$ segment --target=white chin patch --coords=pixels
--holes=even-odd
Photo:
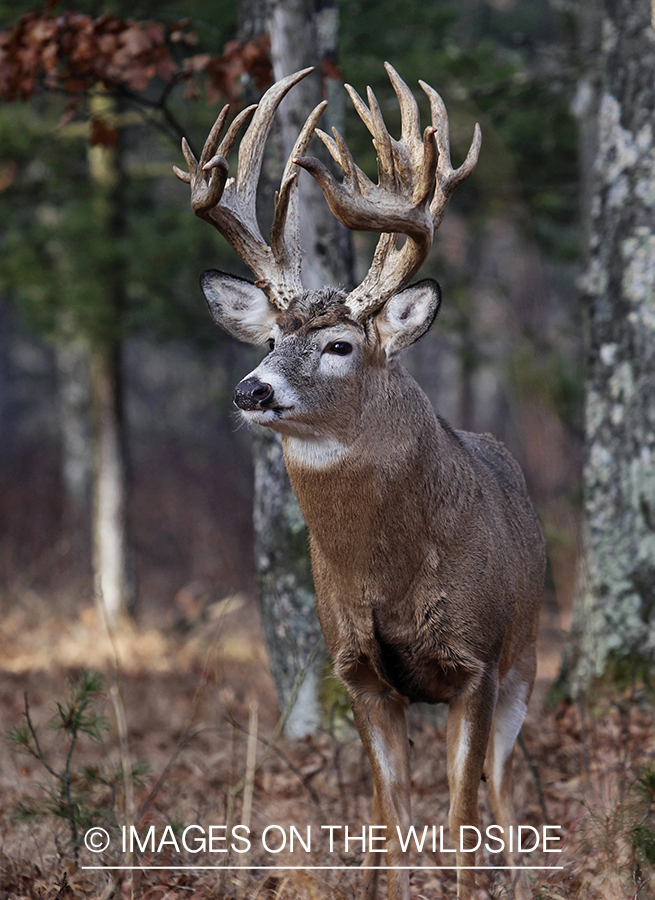
[[[277,410],[273,409],[253,410],[241,410],[241,417],[244,422],[249,425],[257,424],[255,425],[271,426],[278,422],[284,421],[284,414],[287,410]]]

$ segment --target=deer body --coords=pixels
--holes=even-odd
[[[322,468],[296,462],[285,452],[287,469],[309,531],[319,617],[337,671],[352,690],[359,690],[358,671],[363,665],[385,694],[391,691],[411,702],[450,702],[488,667],[495,668],[502,679],[527,643],[534,642],[543,568],[540,554],[531,554],[530,545],[540,545],[539,527],[528,503],[521,477],[501,446],[491,439],[453,433],[426,410],[425,419],[399,418],[395,423],[406,438],[387,456],[389,432],[367,427],[346,457]],[[399,379],[410,381],[404,371]],[[413,384],[409,396],[418,392]]]
[[[364,397],[353,438],[346,451],[327,465],[315,465],[287,447],[294,438],[282,437],[287,469],[309,531],[321,624],[339,673],[345,675],[348,661],[366,659],[383,681],[411,701],[446,702],[486,665],[497,664],[502,678],[526,640],[534,640],[535,615],[542,576],[541,558],[533,560],[529,545],[540,542],[538,526],[526,495],[522,475],[508,453],[493,438],[454,432],[437,419],[427,398],[401,366],[375,373],[377,394]],[[529,608],[517,617],[527,595]]]
[[[410,760],[404,709],[412,702],[448,702],[447,754],[451,834],[456,848],[458,897],[473,899],[475,887],[470,831],[460,839],[460,827],[478,825],[478,787],[484,773],[496,823],[506,830],[517,825],[510,792],[513,747],[524,718],[534,679],[537,620],[545,566],[544,541],[518,464],[495,438],[454,431],[436,415],[424,393],[397,361],[397,354],[427,332],[440,307],[440,290],[434,281],[424,281],[401,290],[426,253],[426,234],[442,217],[450,190],[468,173],[450,169],[440,98],[426,86],[436,124],[420,139],[414,100],[396,74],[388,67],[403,113],[403,140],[395,143],[383,130],[374,96],[369,93],[370,110],[354,95],[358,111],[376,138],[382,185],[368,187],[337,132],[330,148],[347,175],[341,187],[314,160],[301,158],[302,146],[285,170],[268,251],[282,271],[258,268],[266,254],[248,206],[234,235],[229,224],[240,189],[247,204],[255,203],[252,189],[225,181],[227,167],[220,148],[234,140],[233,126],[216,154],[220,117],[198,163],[187,155],[194,208],[242,250],[246,231],[257,246],[244,256],[260,279],[255,284],[210,270],[200,280],[212,315],[221,326],[243,341],[268,344],[271,352],[235,389],[235,401],[246,421],[280,432],[287,469],[309,531],[318,614],[335,669],[348,688],[356,725],[372,765],[374,790],[372,823],[386,826],[389,900],[409,900],[408,851],[403,852],[395,830],[410,827]],[[383,233],[368,278],[349,295],[332,289],[304,293],[289,258],[290,232],[278,210],[290,201],[283,190],[291,184],[291,163],[305,167],[319,180],[332,209],[352,227],[378,226],[391,209],[389,192],[402,188],[412,202],[405,216],[401,203],[389,221],[396,229],[405,221],[407,242],[396,250],[396,234]],[[264,98],[244,139],[249,161],[255,134],[267,130],[257,118],[263,107],[271,118],[277,103],[301,73],[273,86]],[[517,900],[532,896],[525,871],[516,871],[512,882]],[[364,874],[364,898],[373,900],[377,890],[377,869]],[[378,867],[380,856],[368,854],[365,864]],[[358,210],[368,190],[371,209]],[[224,209],[218,202],[232,184]],[[298,143],[310,140],[307,125]]]

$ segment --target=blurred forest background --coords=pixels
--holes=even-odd
[[[237,427],[231,404],[232,387],[257,361],[257,352],[238,345],[212,325],[198,286],[198,274],[210,267],[250,276],[225,242],[191,214],[188,187],[173,178],[172,165],[182,165],[180,138],[185,134],[197,154],[224,101],[237,110],[257,99],[274,78],[266,16],[282,3],[193,0],[0,4],[0,471],[0,668],[8,725],[26,715],[19,694],[30,689],[43,716],[69,670],[110,667],[117,651],[125,677],[137,679],[123,690],[131,739],[155,772],[169,773],[166,754],[190,743],[188,714],[211,717],[196,693],[208,680],[208,654],[218,639],[224,662],[210,664],[233,742],[211,752],[228,773],[213,782],[216,794],[227,799],[247,752],[237,727],[253,729],[253,697],[266,707],[259,726],[271,733],[277,713],[257,616],[258,574],[254,549],[252,436]],[[374,89],[392,134],[399,124],[396,101],[381,64],[387,59],[414,90],[420,77],[440,91],[450,114],[454,164],[464,157],[476,120],[482,126],[483,148],[475,173],[455,194],[421,276],[437,278],[443,289],[443,306],[433,330],[407,353],[405,362],[441,415],[457,428],[494,433],[520,461],[549,543],[537,713],[558,673],[573,612],[583,517],[585,326],[593,289],[581,281],[599,214],[594,197],[600,4],[547,0],[343,0],[312,4],[319,49],[317,81],[330,103],[329,124],[338,124],[358,164],[374,179],[376,158],[367,131],[344,99],[343,82]],[[648,896],[655,846],[651,781],[635,807],[631,778],[655,744],[651,715],[632,703],[647,679],[648,654],[634,662],[632,644],[621,657],[634,677],[613,682],[605,729],[590,735],[584,705],[562,705],[529,734],[519,789],[530,815],[579,827],[579,785],[598,771],[588,761],[602,745],[604,786],[621,772],[616,803],[606,815],[602,840],[588,829],[574,841],[567,882],[543,883],[541,896],[611,896],[624,896],[624,875]],[[328,679],[320,686],[324,723],[290,764],[311,796],[307,772],[327,770],[324,792],[344,804],[344,783],[364,781],[357,746],[336,727],[344,698]],[[0,859],[10,897],[51,889],[60,871],[44,863],[27,873],[24,847]],[[110,642],[94,602],[100,586],[118,616],[128,609],[131,623]],[[369,265],[374,238],[355,233],[352,266],[358,282]],[[424,748],[441,724],[416,713]],[[288,896],[322,896],[318,884],[295,884]],[[120,578],[103,574],[103,553],[120,561]],[[352,757],[340,770],[334,737],[344,740]],[[575,655],[570,652],[560,685],[568,697]],[[9,807],[23,789],[5,782],[8,835]],[[205,771],[199,749],[188,772]],[[170,698],[171,734],[165,732],[166,696]],[[281,167],[273,140],[269,168]],[[605,839],[613,848],[609,858],[597,849]],[[111,752],[126,753],[117,735]],[[416,94],[427,123],[427,104]]]
[[[234,43],[239,27],[236,4],[160,4],[140,6],[138,19],[161,22],[176,74],[137,71],[109,99],[88,80],[21,86],[0,111],[2,341],[2,591],[7,605],[38,595],[63,614],[73,614],[92,597],[90,537],[93,459],[93,405],[99,403],[90,373],[99,355],[117,355],[118,411],[129,462],[127,515],[133,546],[133,584],[129,599],[140,621],[166,628],[182,616],[235,592],[253,593],[249,435],[237,429],[231,411],[231,388],[252,363],[252,352],[236,345],[211,324],[196,282],[201,270],[212,266],[249,275],[224,242],[189,213],[188,190],[171,176],[183,132],[198,150],[225,96],[238,104],[271,80],[264,49],[248,60]],[[573,16],[546,3],[388,4],[349,3],[340,10],[338,64],[343,81],[377,90],[392,128],[399,114],[381,62],[389,58],[410,85],[425,77],[443,93],[451,116],[455,155],[465,151],[475,120],[482,122],[485,149],[475,174],[455,197],[423,274],[440,280],[445,298],[438,325],[406,361],[438,409],[455,427],[495,433],[520,459],[550,539],[552,580],[564,609],[570,601],[580,500],[582,372],[582,316],[575,286],[580,250],[576,127],[570,110],[576,84]],[[332,88],[355,158],[374,176],[375,151],[355,114]],[[78,4],[74,9],[91,16],[136,17],[132,6],[119,4]],[[355,234],[357,272],[366,271],[374,241]],[[17,4],[3,10],[1,26],[16,25]]]

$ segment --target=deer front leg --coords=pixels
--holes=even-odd
[[[479,827],[478,793],[496,700],[497,684],[495,676],[485,675],[481,680],[450,703],[447,730],[447,768],[450,797],[449,826],[456,853],[456,863],[459,868],[475,866],[475,852],[471,849],[478,844],[477,833],[469,826]],[[457,868],[457,897],[461,900],[472,900],[475,896],[475,873],[473,869]]]
[[[409,746],[403,703],[383,693],[367,692],[363,694],[351,693],[351,703],[355,722],[372,767],[374,787],[373,815],[387,830],[381,834],[386,838],[386,854],[375,854],[378,859],[367,864],[388,866],[388,900],[409,900],[409,871],[390,868],[408,865],[408,852],[402,853],[398,837],[397,825],[405,834],[411,822]],[[364,900],[374,900],[377,888],[377,872],[369,870],[365,873],[363,895]],[[368,861],[372,854],[367,854]]]

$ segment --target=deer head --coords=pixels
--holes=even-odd
[[[346,87],[358,114],[372,135],[378,156],[378,182],[374,185],[355,163],[342,137],[335,128],[332,137],[315,129],[345,176],[340,184],[318,159],[303,156],[326,104],[320,103],[309,116],[286,165],[276,199],[269,246],[265,243],[256,220],[255,201],[265,143],[276,109],[286,93],[312,70],[308,68],[276,83],[264,95],[241,142],[236,177],[228,179],[227,157],[253,106],[240,113],[219,145],[229,107],[221,111],[197,162],[185,141],[182,144],[190,172],[175,170],[178,177],[191,184],[193,211],[216,227],[256,275],[255,283],[211,270],[201,276],[201,285],[214,320],[238,340],[270,346],[271,355],[236,387],[235,400],[247,419],[290,435],[334,435],[345,409],[355,409],[359,381],[427,332],[440,307],[439,285],[429,280],[405,287],[425,260],[454,189],[474,170],[482,137],[476,124],[472,145],[462,166],[453,170],[450,160],[448,118],[442,99],[429,85],[420,82],[431,104],[432,122],[421,135],[419,110],[412,93],[390,64],[385,65],[401,108],[401,140],[390,137],[373,91],[368,90],[368,106],[350,86]],[[350,229],[382,232],[368,273],[362,283],[349,293],[331,289],[303,293],[300,277],[301,253],[298,235],[297,185],[300,167],[316,178],[334,215]],[[331,415],[324,395],[338,379],[339,402]],[[407,238],[399,248],[399,236]]]

